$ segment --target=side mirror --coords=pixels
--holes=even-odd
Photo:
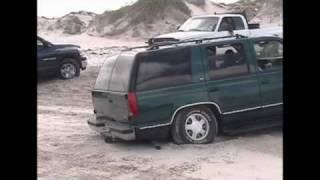
[[[268,41],[262,41],[258,42],[259,46],[264,46],[268,44]]]
[[[52,46],[53,45],[47,42],[44,42],[44,47],[47,48],[51,48]]]
[[[177,28],[178,31],[179,29],[181,26],[182,25],[178,25]]]
[[[272,68],[272,63],[269,63],[265,64],[265,69],[269,69]]]

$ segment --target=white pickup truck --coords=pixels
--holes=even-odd
[[[178,27],[178,31],[176,32],[160,35],[149,39],[148,44],[151,45],[155,43],[175,42],[179,41],[206,38],[217,37],[221,37],[239,34],[240,35],[251,37],[254,36],[276,36],[283,37],[283,30],[281,26],[265,28],[260,28],[258,24],[249,24],[245,15],[240,13],[229,13],[227,14],[219,14],[209,15],[195,16],[190,18]]]

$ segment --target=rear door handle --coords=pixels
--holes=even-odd
[[[219,91],[219,88],[212,88],[208,91],[212,92],[216,92]]]
[[[269,80],[262,80],[261,83],[262,85],[267,84],[269,84]]]

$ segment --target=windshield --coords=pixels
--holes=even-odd
[[[214,31],[217,25],[219,18],[217,17],[199,17],[197,18],[191,18],[186,21],[179,29],[179,31]]]
[[[44,38],[37,37],[37,45],[40,46],[40,44],[43,45],[53,46],[53,44],[52,43],[48,41],[43,39]]]

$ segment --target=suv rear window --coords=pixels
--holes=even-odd
[[[245,28],[244,25],[244,24],[243,20],[239,17],[224,17],[221,22],[221,24],[219,30],[220,31],[224,31],[228,30],[228,29],[229,24],[232,28],[232,30],[241,30]]]
[[[129,86],[129,82],[132,66],[134,59],[135,56],[131,54],[121,54],[121,55],[107,59],[103,65],[100,71],[95,85],[95,89],[105,90],[116,91],[124,92],[128,91]]]
[[[239,17],[233,17],[234,29],[236,30],[240,30],[244,29],[244,25],[243,20]]]
[[[116,61],[116,60],[118,56],[114,56],[105,60],[105,61],[100,70],[97,78],[96,81],[94,88],[98,90],[108,90],[109,81],[111,76],[112,70]]]
[[[180,85],[187,84],[192,82],[191,54],[191,47],[183,47],[181,48],[165,49],[157,51],[142,53],[138,56],[138,65],[136,85],[136,90],[139,91],[155,89],[160,88],[170,87]]]

